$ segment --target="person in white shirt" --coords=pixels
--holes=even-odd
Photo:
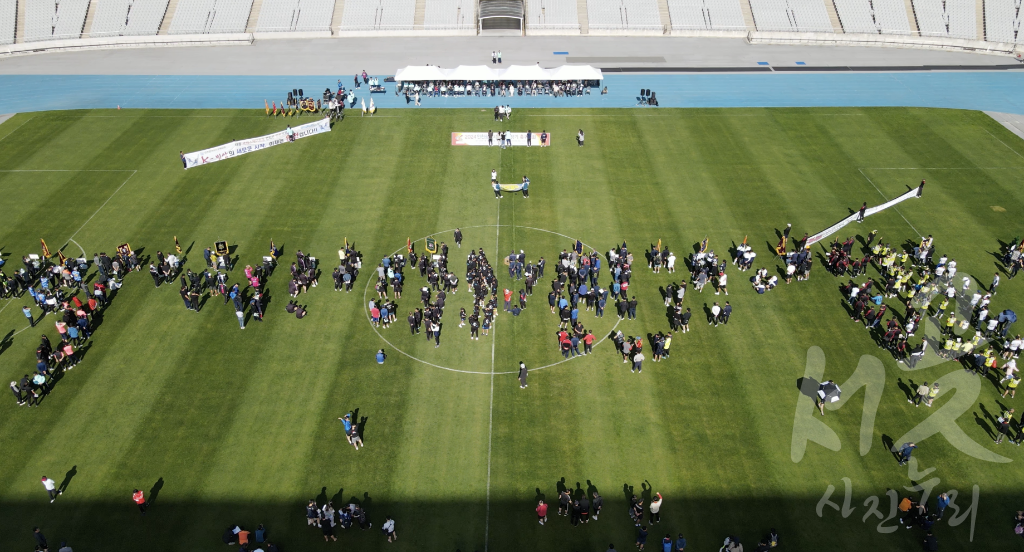
[[[1003,354],[1003,359],[1015,358],[1017,357],[1019,350],[1024,342],[1019,335],[1009,342],[1009,343]]]
[[[723,272],[719,274],[717,281],[718,286],[716,291],[714,295],[718,295],[722,292],[725,292],[725,295],[729,295],[726,287],[727,285],[727,275]]]
[[[388,538],[388,542],[392,542],[397,540],[397,534],[395,530],[395,523],[391,516],[387,516],[386,520],[382,527],[382,531],[386,534]]]
[[[56,484],[54,480],[50,479],[44,475],[41,479],[42,484],[48,493],[50,498],[50,503],[53,503],[58,495],[62,494],[62,491],[57,490]]]
[[[676,256],[670,252],[667,261],[667,272],[671,273],[675,272],[675,266]]]
[[[720,312],[721,314],[721,308],[716,301],[711,309],[711,318],[709,321],[709,325],[714,324],[717,328]]]
[[[1005,370],[1005,375],[1000,381],[1000,383],[1010,381],[1018,370],[1015,360],[1010,359],[1004,366]]]

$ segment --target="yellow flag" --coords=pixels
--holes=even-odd
[[[267,116],[271,115],[270,114],[270,109],[269,104],[266,99],[265,102],[265,108]]]

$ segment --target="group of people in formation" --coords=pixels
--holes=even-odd
[[[10,388],[18,406],[38,406],[65,374],[79,364],[99,322],[97,318],[113,297],[111,293],[122,287],[124,277],[130,272],[140,270],[141,264],[136,253],[127,244],[120,246],[113,258],[104,253],[94,254],[93,263],[97,271],[94,283],[87,285],[89,265],[85,258],[71,259],[58,254],[59,262],[52,262],[44,243],[44,255],[23,256],[24,268],[18,269],[10,279],[0,273],[11,298],[30,295],[41,312],[38,320],[31,305],[25,304],[21,309],[31,328],[51,313],[55,317],[54,326],[61,341],[54,342],[44,333],[36,350],[35,372],[10,383]]]
[[[331,500],[321,506],[317,504],[316,500],[310,499],[306,508],[307,526],[320,529],[325,542],[338,541],[336,534],[338,529],[346,530],[357,526],[364,531],[373,527],[366,509],[361,504],[351,503],[336,509]],[[397,533],[395,529],[395,521],[391,516],[387,516],[381,528],[382,534],[391,542],[397,541]]]
[[[1015,359],[1024,343],[1019,336],[1008,336],[1010,326],[1015,319],[1011,312],[994,310],[991,303],[1001,279],[997,272],[987,290],[968,276],[959,277],[956,260],[944,254],[935,259],[934,237],[928,235],[911,247],[895,248],[887,243],[874,243],[877,232],[873,231],[863,240],[867,255],[850,263],[854,238],[832,244],[829,260],[830,272],[838,276],[858,277],[864,274],[868,266],[875,265],[880,275],[878,282],[870,278],[859,284],[851,279],[840,288],[849,306],[851,319],[876,332],[879,346],[891,352],[898,362],[914,366],[925,356],[928,346],[927,337],[915,346],[910,346],[909,341],[930,316],[941,332],[931,346],[940,358],[960,361],[966,370],[986,377],[991,370],[1003,375],[997,386],[1004,396],[1013,396],[1020,381]],[[891,312],[884,300],[898,297],[904,313]],[[938,392],[938,387],[931,386],[928,404]],[[998,363],[1000,357],[1007,362],[1001,368]],[[1018,245],[1011,243],[1010,252]]]

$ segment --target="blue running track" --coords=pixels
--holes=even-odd
[[[661,107],[812,107],[909,106],[968,109],[1024,114],[1024,71],[918,72],[843,73],[607,74],[604,82],[610,93],[571,98],[519,97],[423,98],[421,108],[492,107],[500,102],[518,108],[586,107],[591,108],[633,107],[642,87],[656,91]],[[289,89],[302,88],[307,95],[319,98],[326,87],[337,88],[337,76],[236,76],[0,75],[0,113],[97,108],[262,108],[264,100],[281,102]],[[386,84],[389,93],[372,95],[378,109],[408,107],[402,97],[395,96],[393,83]],[[357,98],[369,101],[366,85],[357,91]],[[341,81],[350,88],[351,75]]]

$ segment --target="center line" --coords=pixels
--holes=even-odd
[[[488,451],[486,498],[485,521],[485,540],[484,551],[487,552],[488,548],[489,534],[489,520],[490,498],[491,474],[492,441],[493,427],[493,406],[494,378],[496,335],[496,316],[492,325],[492,338],[490,395],[489,418]],[[496,246],[493,255],[495,260],[497,260],[500,232],[500,202],[499,200],[497,213],[496,232]]]

